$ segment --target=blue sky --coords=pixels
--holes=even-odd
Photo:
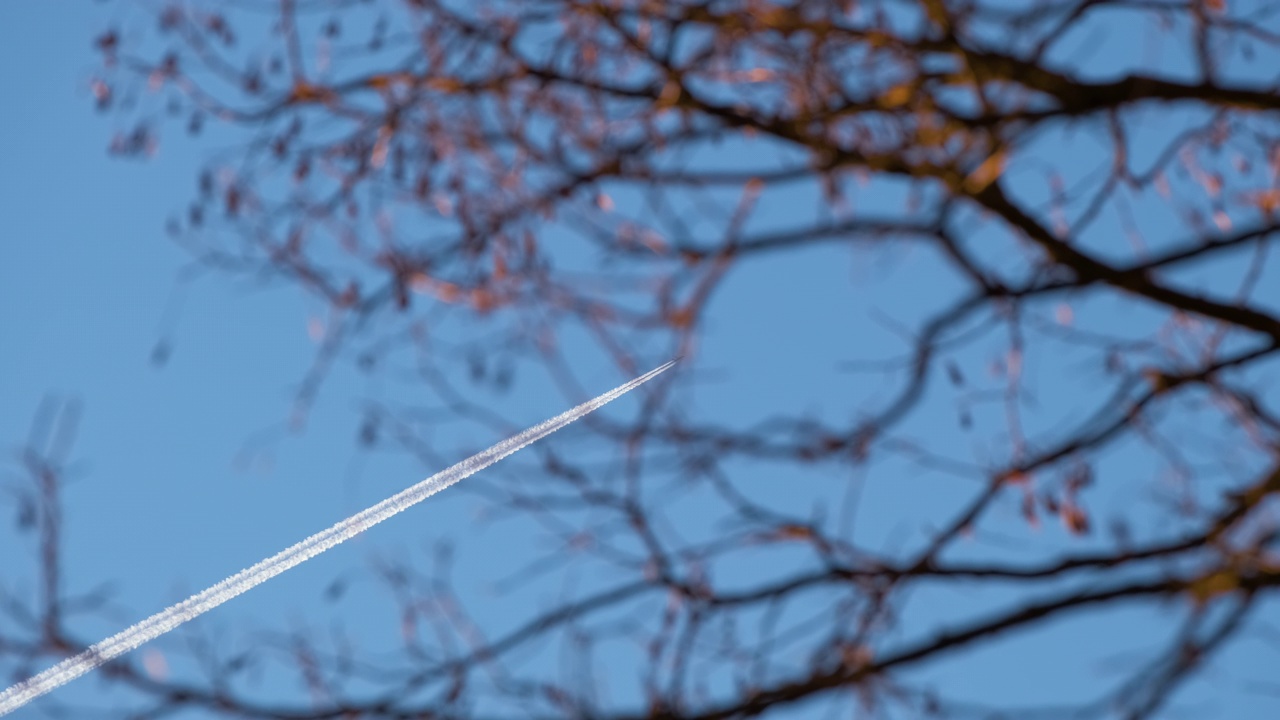
[[[225,138],[214,132],[195,142],[168,131],[155,156],[143,162],[111,159],[105,149],[122,121],[93,113],[88,84],[96,67],[90,40],[114,21],[115,4],[86,4],[72,13],[52,3],[6,3],[0,13],[0,95],[9,106],[0,116],[0,345],[0,442],[8,452],[20,447],[43,400],[76,398],[84,407],[65,504],[65,582],[72,593],[109,586],[111,603],[102,614],[76,618],[71,626],[85,641],[101,638],[437,470],[399,452],[361,449],[359,409],[369,402],[431,402],[340,362],[302,432],[286,431],[293,392],[317,350],[306,329],[325,309],[289,286],[191,272],[190,257],[165,237],[164,219],[191,200],[199,162]],[[844,251],[826,246],[746,263],[719,292],[692,372],[704,373],[680,404],[705,418],[756,417],[773,409],[798,410],[837,424],[857,416],[849,397],[874,406],[886,390],[840,369],[840,361],[889,357],[904,348],[869,305],[909,324],[937,307],[922,285],[938,293],[950,280],[928,257],[910,249]],[[369,653],[387,653],[396,646],[395,600],[370,577],[372,568],[404,557],[425,565],[441,539],[462,539],[454,576],[480,616],[500,628],[527,597],[545,605],[562,583],[543,579],[523,599],[505,597],[494,585],[519,570],[510,553],[528,538],[528,528],[500,525],[482,534],[470,533],[485,507],[479,493],[460,487],[221,608],[190,630],[142,649],[180,674],[191,670],[183,644],[205,640],[232,654],[256,631],[354,636]],[[1098,666],[1088,638],[1103,637],[1147,651],[1169,619],[1126,608],[1100,615],[1081,629],[1046,628],[1041,634],[991,644],[965,665],[915,671],[978,701],[990,690],[1013,702],[1066,701],[1100,688],[1114,672]],[[877,473],[901,472],[902,482],[866,485],[858,539],[889,551],[944,517],[974,488],[889,462]],[[1274,647],[1246,639],[1186,694],[1188,708],[1203,700],[1220,717],[1259,717],[1280,707],[1277,697],[1239,691],[1275,660]],[[18,533],[8,494],[0,502],[0,582],[19,595],[34,592],[31,534]],[[565,398],[539,384],[536,367],[528,367],[514,393],[486,398],[509,418],[527,425],[565,409]],[[804,515],[823,493],[764,487],[772,470],[764,463],[741,463],[735,476],[780,508]],[[122,698],[91,675],[38,702],[33,711],[103,707]],[[953,407],[941,393],[934,412],[910,428],[915,436],[958,448]],[[907,606],[915,630],[958,608],[980,609],[998,596],[958,593],[927,598],[948,608]],[[448,463],[499,438],[475,426],[435,429]],[[1046,356],[1028,370],[1046,380],[1045,403],[1070,402],[1071,392],[1052,381],[1071,358]],[[604,363],[588,364],[580,379],[597,393],[622,381]],[[1101,326],[1143,325],[1140,310],[1122,316],[1103,306],[1092,310]],[[784,196],[761,208],[761,224],[784,223],[791,208]],[[1054,526],[1027,542],[1043,549],[1072,541]],[[253,691],[264,697],[296,697],[297,690],[264,683]],[[336,602],[324,598],[335,577],[350,581]],[[580,435],[557,440],[557,453],[581,449]],[[14,461],[3,477],[5,489],[23,484]],[[1124,488],[1112,501],[1124,507],[1141,493]],[[1096,62],[1125,62],[1122,44]],[[697,499],[677,509],[696,525]],[[1119,453],[1115,469],[1138,468],[1132,457]],[[1012,509],[1000,529],[1021,532]],[[170,349],[165,362],[153,362],[157,343]],[[621,685],[629,670],[619,665],[608,670]],[[1154,228],[1176,229],[1174,221],[1152,217]],[[566,351],[588,345],[568,333]],[[1044,646],[1057,648],[1054,659],[1035,656]],[[519,461],[499,471],[517,474]],[[777,562],[799,561],[783,551]]]

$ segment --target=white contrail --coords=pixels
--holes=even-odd
[[[329,549],[588,414],[637,387],[672,366],[676,361],[672,360],[596,398],[530,428],[481,452],[238,573],[197,594],[150,617],[66,660],[0,693],[0,716],[8,714],[34,699],[175,628],[295,566]]]

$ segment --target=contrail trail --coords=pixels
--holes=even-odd
[[[68,659],[0,693],[0,716],[10,713],[34,699],[187,622],[266,581],[420,502],[430,496],[487,467],[609,403],[671,367],[677,360],[672,360],[612,390],[528,429],[456,464],[443,471],[280,552],[146,619]]]

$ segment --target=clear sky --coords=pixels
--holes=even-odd
[[[155,156],[143,162],[108,158],[107,147],[121,120],[95,114],[88,86],[96,66],[90,40],[112,22],[115,5],[6,2],[0,10],[0,443],[6,448],[5,473],[0,480],[0,584],[19,595],[34,593],[33,535],[19,531],[12,489],[24,485],[16,453],[46,399],[77,400],[83,408],[65,497],[65,581],[69,593],[109,589],[110,606],[98,615],[77,618],[71,626],[89,642],[204,587],[439,469],[394,451],[369,451],[359,444],[360,408],[371,400],[394,403],[381,381],[339,364],[303,432],[287,432],[296,382],[315,358],[316,342],[307,333],[324,309],[291,287],[191,272],[190,257],[166,237],[163,222],[192,198],[197,166],[219,140],[216,132],[193,143],[177,132],[166,132]],[[900,270],[915,261],[911,255],[849,254],[827,247],[768,258],[769,264],[747,264],[718,295],[696,366],[706,372],[687,405],[710,416],[757,415],[774,406],[847,420],[856,414],[832,398],[832,383],[853,383],[839,361],[883,358],[901,350],[893,333],[871,313],[843,313],[874,296],[900,322],[916,321],[934,306],[919,285],[895,285],[882,269]],[[395,647],[397,604],[369,575],[381,563],[407,557],[425,564],[442,538],[465,539],[453,578],[477,599],[477,615],[501,626],[505,618],[499,582],[523,566],[509,560],[524,534],[504,535],[504,525],[477,537],[468,534],[483,506],[480,496],[460,487],[211,613],[191,630],[139,650],[156,674],[188,672],[184,642],[211,642],[228,653],[255,634],[298,631],[358,637],[361,646],[380,653]],[[1006,701],[1064,702],[1093,693],[1117,675],[1114,664],[1098,666],[1089,637],[1126,638],[1134,650],[1149,650],[1168,620],[1141,611],[1113,611],[1086,626],[997,643],[973,655],[972,665],[949,665],[939,680],[979,701],[989,688]],[[1191,685],[1182,708],[1213,708],[1210,717],[1265,717],[1280,712],[1280,696],[1246,691],[1254,681],[1274,679],[1275,642],[1246,639]],[[916,529],[943,516],[971,489],[916,475],[899,485],[868,487],[864,504],[883,509],[864,519],[869,537],[902,537],[891,508],[911,505]],[[513,420],[528,424],[566,409],[564,397],[528,382],[489,400]],[[113,698],[97,678],[87,676],[31,707],[34,718],[44,710],[106,707]],[[437,431],[455,460],[500,438],[473,426]],[[951,437],[956,429],[950,405],[945,415],[911,429],[920,436]],[[583,372],[589,391],[601,392],[625,379],[602,369]],[[1069,541],[1061,530],[1048,528],[1031,542],[1044,548]],[[981,608],[988,596],[957,596],[944,600],[955,608]],[[773,492],[779,506],[793,503],[797,512],[810,500],[803,493]],[[762,209],[765,223],[786,217],[785,201]],[[910,607],[908,617],[927,627],[935,610]],[[298,695],[296,689],[258,687],[262,697]],[[34,669],[0,666],[0,683]],[[769,473],[768,467],[737,467],[744,480]],[[349,582],[335,600],[326,591],[336,577]],[[926,276],[934,292],[946,288],[947,276]],[[560,584],[550,581],[535,598],[548,601]],[[1062,358],[1044,360],[1041,377],[1050,377]],[[1036,649],[1055,647],[1056,658],[1028,657]],[[867,387],[839,390],[878,399]],[[1068,393],[1046,388],[1047,403]],[[1099,318],[1122,327],[1127,316]]]

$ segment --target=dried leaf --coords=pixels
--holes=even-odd
[[[964,182],[964,189],[968,192],[974,194],[981,192],[999,178],[1004,170],[1007,157],[1006,151],[1002,149],[996,151],[966,178]]]
[[[674,311],[669,314],[668,320],[672,327],[683,330],[689,328],[693,323],[694,317],[694,313],[692,308],[686,306]]]
[[[786,524],[777,528],[772,537],[778,539],[791,539],[800,540],[812,537],[812,530],[804,525]]]
[[[1202,605],[1217,597],[1235,590],[1239,588],[1239,577],[1232,569],[1221,569],[1210,573],[1188,584],[1187,591],[1194,603]]]
[[[1074,312],[1070,305],[1066,303],[1060,303],[1055,309],[1055,319],[1058,324],[1064,326],[1072,326],[1074,318]]]
[[[914,84],[908,82],[896,85],[883,92],[879,97],[879,104],[886,109],[895,109],[903,106],[909,103],[915,92]]]
[[[305,102],[322,101],[326,100],[331,96],[331,92],[325,88],[312,84],[300,79],[295,84],[292,89],[290,96],[290,100],[296,102]]]
[[[1082,535],[1088,533],[1090,526],[1088,518],[1081,508],[1072,503],[1067,502],[1061,506],[1060,516],[1066,528],[1072,533],[1076,535]]]

